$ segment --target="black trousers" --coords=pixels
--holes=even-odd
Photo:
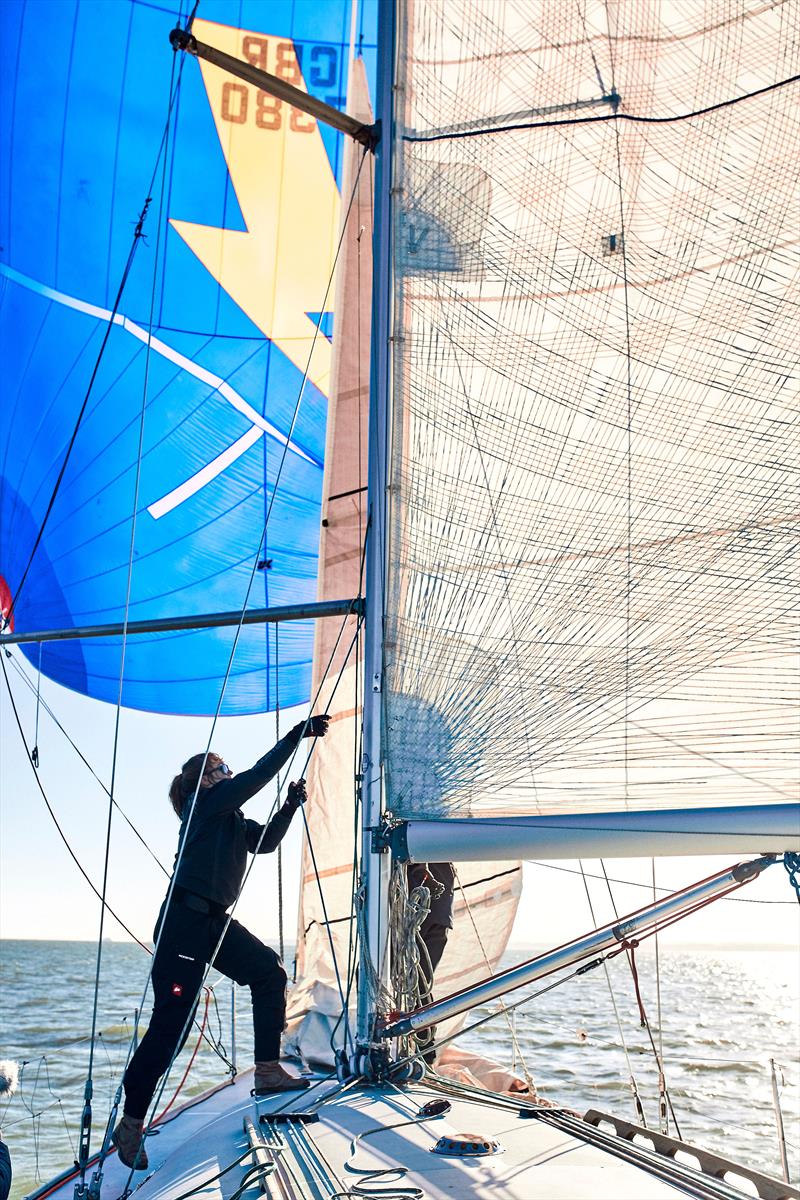
[[[420,1002],[423,1006],[433,1002],[433,989],[434,975],[444,952],[449,932],[449,927],[431,920],[429,916],[423,923],[417,938],[421,942],[420,951]],[[435,1059],[435,1052],[431,1047],[436,1035],[436,1026],[432,1026],[427,1029],[420,1031],[416,1038],[418,1050],[425,1050],[424,1059],[431,1067]]]
[[[169,910],[152,970],[154,1005],[149,1026],[127,1069],[124,1079],[125,1097],[124,1112],[138,1120],[145,1119],[159,1079],[187,1038],[206,966],[210,961],[228,918],[223,911],[207,914],[194,911],[174,901]],[[279,956],[237,922],[231,920],[213,964],[222,974],[251,989],[255,1040],[255,1061],[271,1061],[279,1059],[281,1033],[284,1027],[286,974]]]
[[[418,936],[427,953],[421,950],[421,964],[420,997],[421,1004],[426,1005],[432,1001],[433,981],[434,974],[443,955],[450,928],[435,921],[431,921],[429,916],[423,923]]]

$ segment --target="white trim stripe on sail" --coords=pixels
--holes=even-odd
[[[266,433],[299,457],[314,465],[320,465],[315,459],[290,440],[278,429],[257,412],[229,383],[157,338],[123,314],[117,313],[113,318],[114,323],[143,343],[149,343],[153,351],[212,388],[229,404],[252,422],[253,427],[212,461],[180,485],[150,505],[147,510],[156,520],[160,518],[200,490],[225,470]],[[113,312],[60,292],[41,283],[5,264],[0,263],[0,272],[13,282],[63,306],[107,322],[112,319]]]

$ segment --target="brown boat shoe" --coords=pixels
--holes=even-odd
[[[144,1123],[128,1115],[123,1115],[112,1135],[111,1140],[118,1152],[119,1159],[124,1166],[138,1170],[146,1170],[150,1166],[144,1143]]]
[[[255,1062],[255,1069],[253,1094],[260,1095],[305,1089],[310,1086],[309,1080],[296,1076],[285,1070],[278,1060]]]

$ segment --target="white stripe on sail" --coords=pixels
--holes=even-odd
[[[263,436],[263,430],[254,426],[216,458],[182,484],[148,507],[148,511],[155,519],[159,519],[198,491],[225,470]]]
[[[113,322],[157,353],[215,391],[229,404],[252,422],[253,427],[204,468],[189,479],[149,506],[148,511],[157,519],[194,494],[229,466],[265,433],[307,462],[318,465],[317,461],[289,439],[251,405],[226,381],[170,346],[121,313],[113,315]],[[112,320],[112,312],[49,287],[0,262],[0,272],[13,282],[63,306],[107,322]]]

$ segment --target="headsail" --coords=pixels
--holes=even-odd
[[[147,390],[129,619],[241,609],[268,510],[269,526],[247,605],[255,608],[314,599],[332,322],[331,278],[338,234],[341,139],[255,89],[225,79],[217,68],[173,61],[161,10],[138,1],[103,8],[101,53],[94,8],[70,0],[48,7],[4,4],[1,15],[10,98],[2,107],[3,200],[0,262],[4,387],[0,418],[0,566],[6,609],[22,580],[106,331],[137,218],[148,195],[152,197],[140,244],[58,495],[13,613],[16,630],[43,630],[123,620],[141,408]],[[349,0],[322,6],[203,5],[194,30],[234,54],[250,59],[334,104],[343,104],[351,14]],[[214,712],[235,632],[142,635],[128,646],[123,703],[133,707],[180,713]],[[117,699],[119,639],[43,645],[41,670],[63,684],[98,698]],[[277,684],[268,635],[254,626],[242,634],[222,710],[230,715],[273,707]],[[305,621],[282,629],[280,703],[288,706],[308,699],[313,625]],[[48,50],[47,100],[41,88],[41,45],[44,23]],[[173,64],[180,83],[171,124],[168,115]],[[167,171],[155,152],[169,127]],[[53,119],[56,98],[64,102],[65,121]]]
[[[796,311],[790,288],[797,269],[798,15],[783,5],[711,6],[501,4],[471,0],[454,13],[446,0],[406,5],[399,59],[397,274],[395,292],[395,407],[388,651],[388,805],[401,816],[770,802],[796,799],[799,665],[796,631],[800,497],[797,487]]]
[[[315,642],[313,687],[318,709],[333,716],[327,737],[317,745],[309,767],[309,803],[306,809],[308,830],[303,847],[296,964],[298,986],[290,992],[287,1043],[292,1051],[317,1062],[332,1059],[331,1034],[336,1025],[339,1046],[343,1039],[348,967],[353,967],[356,937],[354,892],[357,876],[358,834],[355,793],[360,754],[362,645],[356,616],[344,622],[318,622]],[[334,348],[320,547],[319,598],[362,594],[367,511],[366,498],[369,404],[372,259],[372,171],[362,147],[353,142],[345,151],[342,194],[349,209],[344,226],[336,300],[340,333]],[[353,62],[348,112],[366,123],[373,121],[364,61]]]

